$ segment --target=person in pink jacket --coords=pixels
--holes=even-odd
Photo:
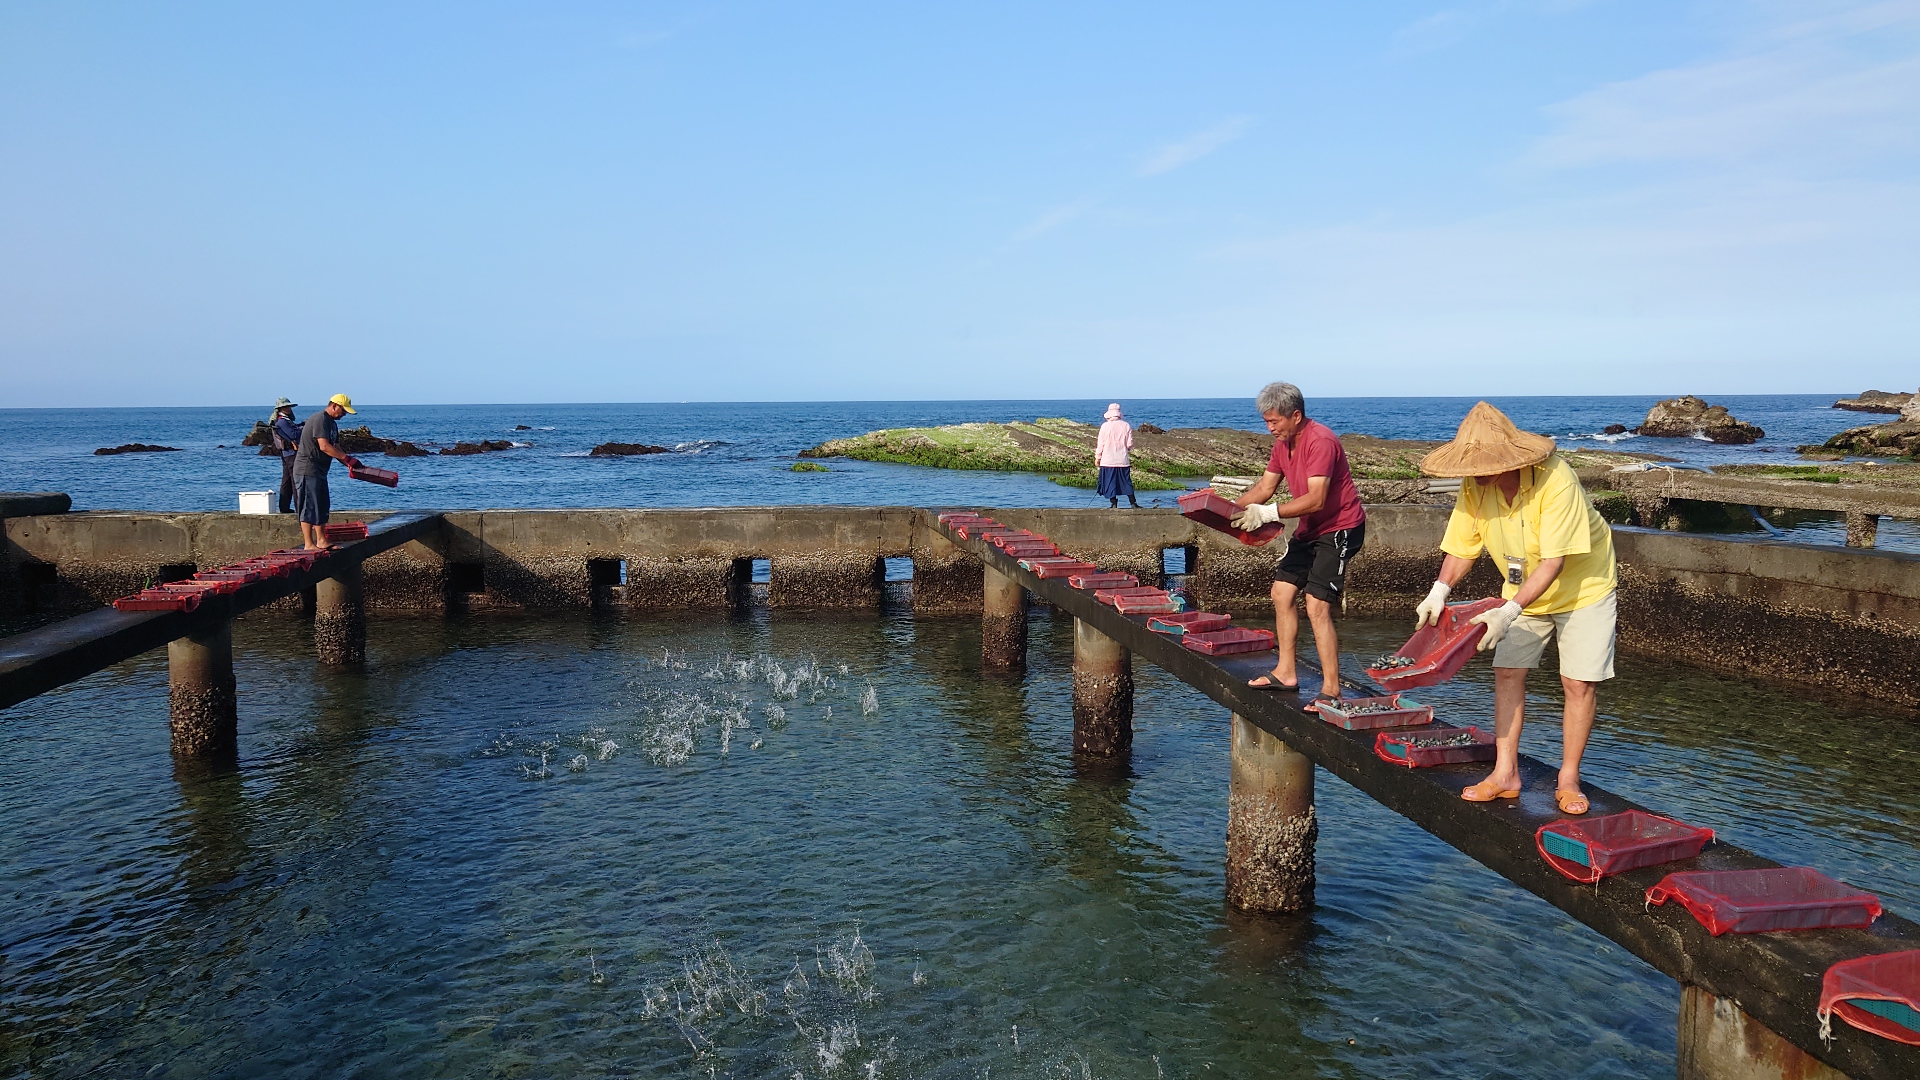
[[[1123,418],[1121,406],[1112,402],[1105,413],[1105,421],[1100,428],[1096,448],[1096,464],[1098,468],[1098,493],[1109,498],[1111,508],[1117,508],[1119,497],[1124,494],[1132,507],[1139,508],[1132,483],[1129,453],[1133,444],[1132,428]]]

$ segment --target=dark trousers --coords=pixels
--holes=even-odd
[[[282,456],[282,479],[279,491],[279,512],[283,514],[293,513],[295,509],[294,504],[294,497],[295,487],[292,474],[294,460],[294,456]]]

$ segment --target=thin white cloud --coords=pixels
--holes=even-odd
[[[1051,231],[1081,216],[1094,206],[1095,201],[1092,197],[1061,206],[1049,211],[1028,225],[1016,232],[1012,238],[1014,242],[1025,242]]]
[[[1390,45],[1390,52],[1401,55],[1425,53],[1440,50],[1464,38],[1475,19],[1474,15],[1458,9],[1440,11],[1413,21],[1395,32]]]
[[[1253,117],[1239,116],[1223,121],[1179,141],[1160,148],[1143,163],[1138,171],[1139,176],[1157,176],[1173,171],[1203,158],[1238,138],[1252,126]]]
[[[1600,87],[1545,110],[1558,128],[1531,148],[1526,161],[1553,169],[1625,162],[1747,162],[1766,157],[1811,164],[1920,147],[1920,0],[1894,2],[1857,5],[1769,28],[1733,49],[1731,55],[1667,69]]]

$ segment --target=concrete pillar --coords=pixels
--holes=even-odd
[[[1846,547],[1871,548],[1875,547],[1877,537],[1878,515],[1868,513],[1848,511],[1845,516],[1846,526]]]
[[[1132,739],[1133,685],[1130,650],[1076,617],[1072,691],[1075,752],[1099,756],[1115,756],[1129,751]]]
[[[170,642],[168,646],[171,744],[174,755],[191,758],[217,758],[234,755],[237,744],[237,716],[235,679],[233,671],[230,621],[222,619],[214,628]]]
[[[1636,520],[1641,527],[1660,529],[1678,528],[1678,524],[1670,511],[1671,504],[1667,499],[1636,493],[1630,496]]]
[[[1226,886],[1228,904],[1245,911],[1269,913],[1299,912],[1313,907],[1317,821],[1315,813],[1313,765],[1309,759],[1236,713],[1232,718]]]
[[[361,566],[356,563],[317,583],[314,622],[315,641],[320,662],[332,665],[350,665],[365,661],[366,633],[363,580]]]
[[[1845,1075],[1799,1048],[1742,1011],[1735,1002],[1722,999],[1697,986],[1683,984],[1678,1031],[1678,1080],[1847,1080]],[[1811,1014],[1806,1018],[1809,1031],[1815,1026]]]
[[[1001,670],[1021,670],[1025,667],[1027,644],[1026,594],[1024,588],[1016,581],[989,568],[983,568],[983,590],[982,659],[984,668]]]

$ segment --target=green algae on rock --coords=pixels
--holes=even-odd
[[[823,473],[831,471],[826,467],[809,461],[801,461],[793,464],[789,471],[800,473],[810,473],[814,472]]]
[[[1092,488],[1098,480],[1093,455],[1099,427],[1063,418],[1040,418],[1032,422],[968,423],[938,427],[884,429],[851,438],[832,440],[801,452],[801,458],[838,457],[951,469],[1043,473],[1064,486]],[[1136,427],[1131,456],[1135,488],[1145,490],[1175,490],[1188,486],[1175,479],[1233,475],[1259,476],[1265,469],[1273,444],[1267,433],[1228,428],[1162,429],[1143,423]],[[1436,441],[1384,439],[1350,433],[1341,437],[1355,478],[1361,480],[1417,482],[1423,479],[1418,467],[1421,456],[1441,443]],[[1561,452],[1578,468],[1649,459],[1644,455],[1599,451]]]

